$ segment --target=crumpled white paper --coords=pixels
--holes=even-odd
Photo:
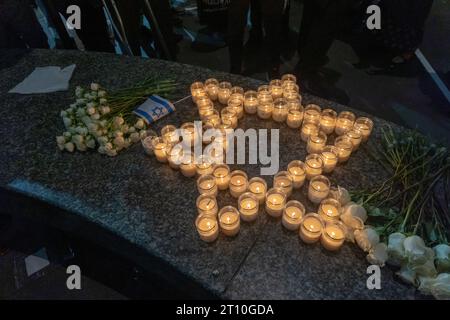
[[[60,67],[56,66],[38,67],[20,83],[8,92],[11,93],[28,94],[41,93],[49,93],[59,91],[66,91],[69,87],[69,83],[76,65],[73,64],[62,69]]]

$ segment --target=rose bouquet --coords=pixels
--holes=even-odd
[[[125,149],[145,136],[147,124],[140,118],[136,117],[133,111],[137,106],[145,101],[151,94],[166,95],[173,91],[176,86],[174,82],[170,80],[147,79],[133,87],[123,89],[113,92],[108,92],[98,84],[92,83],[88,90],[78,86],[75,91],[76,101],[60,113],[66,130],[62,135],[55,137],[59,149],[71,152],[75,150],[84,152],[90,149],[97,149],[100,153],[115,157],[121,150]]]

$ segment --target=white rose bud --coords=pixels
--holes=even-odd
[[[125,142],[123,137],[121,136],[116,137],[113,141],[115,146],[119,148],[122,147],[123,147],[124,143]]]
[[[107,125],[107,121],[105,120],[101,120],[99,123],[101,127],[106,127]]]
[[[92,102],[89,103],[85,106],[88,108],[95,108],[96,107],[96,103]]]
[[[84,139],[84,137],[78,134],[76,136],[75,134],[72,138],[72,142],[76,144],[80,144],[83,143]]]
[[[75,148],[74,144],[71,142],[66,143],[64,146],[66,151],[67,150],[69,152],[73,152]]]
[[[82,105],[86,104],[87,100],[84,98],[79,98],[81,99],[77,99],[76,102],[77,105]]]
[[[408,259],[408,263],[410,266],[415,265],[420,265],[425,263],[430,259],[434,258],[434,253],[432,249],[427,247],[424,242],[423,239],[416,235],[405,238],[403,243],[405,251],[405,254]]]
[[[85,152],[87,149],[87,147],[84,142],[80,142],[82,143],[76,143],[76,147],[78,151]]]
[[[143,129],[145,124],[144,125],[144,121],[142,119],[138,119],[135,124],[134,126],[138,129]]]
[[[419,277],[420,284],[418,289],[424,294],[429,295],[433,295],[435,299],[442,300],[450,300],[450,273],[442,273],[435,277]]]
[[[133,126],[131,126],[128,131],[130,134],[136,132],[136,128]]]
[[[130,139],[132,143],[135,143],[139,141],[140,139],[139,133],[135,132],[134,132],[130,135]]]
[[[144,139],[147,135],[147,134],[146,130],[140,130],[139,133],[140,139]]]
[[[117,156],[117,150],[115,149],[106,149],[106,154],[111,157]]]
[[[388,252],[389,258],[388,263],[395,266],[401,266],[403,263],[405,259],[405,251],[403,243],[406,237],[404,234],[400,233],[396,233],[390,234],[388,240]]]
[[[116,127],[120,127],[124,122],[124,119],[121,117],[115,117],[114,120],[114,124]]]
[[[91,106],[86,109],[88,110],[86,110],[89,115],[92,115],[96,113],[96,108],[92,106]]]
[[[110,111],[110,107],[108,106],[105,106],[101,107],[101,113],[104,115],[109,113]]]
[[[64,118],[65,117],[67,117],[68,113],[67,115],[67,111],[64,110],[60,112],[60,116]]]
[[[123,132],[116,130],[118,131],[114,131],[113,136],[116,137],[123,137]]]
[[[101,89],[98,93],[98,96],[101,98],[106,97],[107,93],[106,91],[102,90]]]
[[[92,83],[91,82],[90,89],[94,91],[98,91],[100,89],[100,85],[97,83]]]
[[[366,228],[363,230],[356,230],[354,233],[355,238],[356,242],[361,249],[366,252],[368,252],[379,243],[379,236],[375,230],[371,228]]]
[[[78,108],[76,112],[76,114],[78,117],[82,117],[86,115],[86,110],[83,108]]]
[[[83,90],[84,91],[82,87],[78,86],[77,86],[75,90],[75,94],[77,98],[82,97],[83,94]]]
[[[379,243],[373,247],[369,252],[369,253],[366,257],[369,263],[383,267],[385,264],[388,258],[387,248],[386,244],[382,243]]]
[[[104,146],[101,146],[97,149],[100,154],[105,154],[106,152],[106,150]]]
[[[95,113],[91,115],[91,119],[95,120],[99,120],[100,118],[100,114],[99,113]]]
[[[89,93],[85,93],[84,95],[84,99],[88,101],[92,100],[92,98],[90,94]]]
[[[416,277],[416,273],[405,265],[396,273],[399,278],[405,282],[411,284],[415,286],[417,283]]]
[[[368,217],[365,208],[360,205],[356,204],[350,204],[352,205],[345,206],[345,208],[343,212],[344,215],[349,214],[355,217],[359,217],[364,223],[366,221]]]
[[[129,138],[126,138],[124,142],[123,148],[126,149],[131,145],[131,142]]]
[[[66,140],[64,136],[57,136],[56,139],[57,144],[60,145],[60,144],[64,145],[66,141]]]
[[[96,145],[95,140],[91,138],[92,139],[88,139],[86,142],[86,146],[91,149],[94,149]]]
[[[437,269],[439,273],[445,272],[449,272],[450,274],[450,246],[446,244],[440,244],[436,246],[433,249],[435,253],[435,260]]]
[[[71,139],[72,134],[69,132],[67,131],[63,133],[63,136],[67,139]]]
[[[72,122],[72,120],[70,118],[64,117],[63,120],[65,127],[68,128],[71,126]]]
[[[88,124],[87,127],[90,133],[91,131],[91,133],[97,131],[98,129],[98,125],[95,123],[92,122]]]
[[[103,146],[107,144],[108,142],[108,138],[104,136],[99,136],[97,140],[99,144]]]

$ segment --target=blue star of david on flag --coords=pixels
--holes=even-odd
[[[154,122],[171,113],[175,111],[174,105],[168,100],[164,99],[157,95],[152,95],[141,105],[133,111],[135,114],[143,118],[148,124]]]

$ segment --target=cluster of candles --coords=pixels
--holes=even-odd
[[[273,80],[267,85],[260,86],[257,91],[245,91],[240,87],[234,87],[228,82],[220,82],[215,79],[209,79],[204,82],[196,82],[191,85],[191,96],[198,108],[204,131],[211,128],[222,129],[234,129],[244,114],[255,114],[262,119],[272,119],[277,122],[286,122],[288,127],[300,130],[300,138],[307,143],[307,156],[305,161],[295,160],[289,163],[287,169],[276,174],[273,179],[273,186],[269,189],[265,180],[258,177],[250,179],[244,171],[238,170],[232,171],[223,161],[215,161],[213,157],[201,155],[195,162],[192,154],[183,153],[181,148],[174,147],[180,140],[175,126],[169,125],[162,128],[160,137],[152,134],[143,140],[143,146],[148,153],[153,153],[158,161],[167,162],[171,168],[180,170],[185,177],[197,177],[197,187],[200,194],[196,202],[198,214],[195,224],[201,239],[206,242],[212,242],[216,240],[220,232],[227,236],[234,236],[239,233],[241,220],[247,222],[256,220],[262,206],[271,217],[281,217],[282,224],[286,229],[296,231],[305,243],[314,243],[318,241],[328,250],[338,250],[342,245],[346,237],[347,231],[346,225],[340,221],[341,209],[339,201],[334,198],[330,181],[324,174],[332,172],[338,163],[346,162],[359,145],[368,139],[373,128],[373,122],[367,117],[356,118],[352,112],[344,111],[338,114],[333,109],[324,109],[314,104],[302,106],[302,98],[294,75],[286,74],[279,80]],[[293,191],[301,188],[308,181],[308,200],[319,206],[316,213],[306,213],[304,205],[298,201],[289,199]],[[193,145],[199,141],[199,135],[192,122],[182,124],[183,134],[183,143]],[[229,190],[230,194],[239,201],[237,207],[227,206],[219,209],[217,199],[218,191]],[[327,145],[328,135],[333,133],[337,136],[333,145]],[[202,135],[202,144],[212,143],[208,136]],[[214,106],[215,100],[224,106],[220,112]]]

